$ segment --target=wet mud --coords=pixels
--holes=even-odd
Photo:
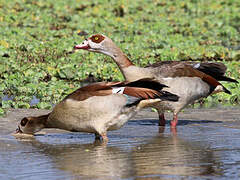
[[[9,111],[6,117],[0,118],[0,179],[84,179],[82,180],[102,179],[106,180],[111,179],[141,179],[139,180],[162,179],[166,180],[175,179],[240,179],[240,110],[237,106],[236,108],[212,109],[188,109],[179,115],[179,125],[176,131],[172,131],[169,126],[169,121],[165,128],[158,128],[157,113],[147,110],[140,113],[132,120],[119,130],[108,132],[109,142],[106,146],[98,142],[94,142],[94,135],[83,133],[74,133],[61,130],[51,129],[45,129],[33,137],[14,137],[12,134],[16,128],[19,120],[23,117],[43,114],[49,111],[44,110],[35,110],[13,109]],[[166,119],[170,119],[172,114],[167,114]]]

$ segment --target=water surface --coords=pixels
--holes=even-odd
[[[34,110],[13,110],[4,118],[0,118],[0,179],[91,179],[162,179],[166,180],[177,179],[239,179],[240,175],[240,112],[238,108],[231,108],[227,109],[193,109],[189,109],[180,115],[180,122],[176,132],[171,132],[168,124],[165,129],[159,129],[157,125],[157,114],[152,112],[146,111],[141,113],[120,130],[111,132],[108,135],[110,141],[106,146],[94,141],[94,136],[90,134],[78,133],[74,133],[56,130],[45,130],[36,136],[29,138],[15,138],[10,134],[15,130],[17,122],[22,116],[37,114],[42,114],[46,111]],[[168,120],[172,115],[167,115]]]

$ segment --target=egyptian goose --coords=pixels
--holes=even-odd
[[[102,137],[103,141],[108,142],[107,131],[119,129],[132,117],[141,109],[149,106],[160,101],[178,101],[178,96],[165,91],[161,91],[162,88],[166,86],[150,79],[142,79],[134,82],[104,82],[96,83],[80,88],[67,96],[58,104],[54,108],[50,114],[34,117],[26,117],[22,119],[15,133],[33,134],[44,128],[57,128],[75,132],[82,132],[95,133],[96,139]]]
[[[173,119],[171,122],[171,127],[175,128],[177,124],[178,120],[177,116],[180,111],[186,106],[191,103],[201,98],[206,97],[212,93],[222,92],[231,93],[217,80],[223,80],[233,82],[237,82],[236,80],[223,76],[227,68],[221,63],[196,63],[172,61],[160,62],[150,65],[146,67],[138,67],[134,65],[114,42],[109,38],[105,36],[100,34],[96,34],[83,41],[81,44],[74,46],[74,50],[80,49],[101,53],[110,56],[116,63],[127,81],[134,81],[138,79],[145,78],[154,78],[160,82],[167,85],[164,89],[180,97],[179,101],[175,102],[160,102],[154,107],[157,109],[159,116],[159,125],[165,126],[164,110],[173,110]]]

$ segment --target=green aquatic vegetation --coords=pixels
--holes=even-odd
[[[217,61],[225,63],[228,68],[227,75],[239,80],[240,70],[240,16],[239,12],[240,6],[240,1],[227,0],[198,1],[194,0],[180,1],[176,0],[172,1],[163,0],[159,1],[142,0],[136,1],[129,1],[125,0],[117,1],[97,0],[99,1],[61,0],[56,1],[50,0],[15,0],[11,1],[4,0],[0,1],[0,97],[8,96],[12,99],[0,100],[0,114],[3,114],[5,108],[49,108],[61,100],[66,95],[74,90],[90,79],[99,80],[123,80],[121,73],[109,57],[99,54],[82,51],[71,53],[73,45],[81,42],[88,36],[95,33],[102,33],[112,38],[136,65],[143,66],[157,61],[172,60]],[[232,95],[221,93],[212,96],[204,100],[205,104],[215,104],[220,103],[236,105],[240,103],[240,84],[228,84],[223,84],[231,91]],[[32,103],[34,97],[40,100]]]

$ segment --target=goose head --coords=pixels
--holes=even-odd
[[[39,131],[45,127],[46,126],[46,122],[48,117],[48,115],[42,115],[44,116],[32,117],[24,117],[20,122],[17,129],[16,128],[16,133],[33,134]]]
[[[75,51],[76,50],[81,49],[93,52],[96,52],[104,54],[109,56],[113,58],[120,53],[121,53],[121,50],[115,45],[111,39],[104,35],[100,34],[95,34],[86,39],[80,44],[74,46]]]

